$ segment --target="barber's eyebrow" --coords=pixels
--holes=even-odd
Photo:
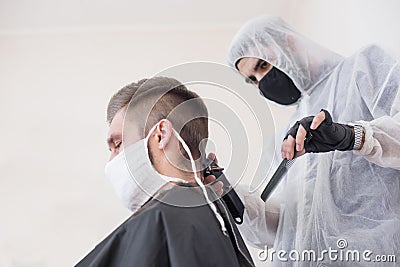
[[[263,59],[258,59],[258,60],[253,69],[255,70],[253,71],[257,71],[259,67],[264,61]]]

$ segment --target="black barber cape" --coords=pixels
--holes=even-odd
[[[204,195],[197,187],[171,186],[159,192],[157,199],[152,198],[137,212],[128,219],[99,244],[83,259],[75,266],[80,267],[97,267],[162,266],[194,267],[199,266],[227,266],[231,267],[240,266],[254,266],[251,257],[235,224],[225,204],[220,199],[214,202],[223,218],[229,235],[224,235],[220,225],[214,214],[208,205],[192,207],[179,207],[165,203],[175,203],[177,197],[185,201],[189,200],[198,203],[204,202]]]

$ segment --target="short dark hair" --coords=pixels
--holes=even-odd
[[[203,162],[205,153],[205,147],[208,136],[208,111],[202,99],[194,92],[189,90],[177,80],[165,77],[155,77],[148,80],[141,85],[132,99],[129,105],[128,112],[133,114],[132,118],[139,126],[139,133],[142,137],[146,136],[152,127],[158,122],[163,119],[168,119],[171,123],[174,129],[178,132],[189,148],[194,159],[196,160],[202,157],[199,161]],[[181,152],[187,160],[189,157],[180,144]]]

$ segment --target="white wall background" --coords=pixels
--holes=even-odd
[[[325,1],[297,0],[201,1],[114,1],[74,0],[61,2],[48,0],[26,1],[0,0],[0,113],[2,117],[0,132],[2,151],[0,155],[0,267],[17,266],[70,266],[78,261],[129,215],[121,206],[103,172],[108,153],[105,143],[106,130],[105,109],[110,96],[117,90],[131,81],[150,76],[167,67],[187,61],[204,60],[225,63],[226,50],[231,38],[243,23],[254,16],[265,14],[281,16],[301,32],[341,54],[348,55],[365,44],[375,41],[400,56],[400,36],[396,27],[400,24],[400,2],[393,0],[374,1],[350,0]],[[286,125],[290,111],[275,108],[274,112],[280,126]],[[264,266],[255,256],[254,261],[260,266]]]

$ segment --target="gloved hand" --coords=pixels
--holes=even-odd
[[[355,138],[353,127],[348,125],[332,122],[332,118],[329,112],[325,110],[321,110],[325,118],[322,121],[316,128],[314,124],[318,124],[313,116],[306,117],[295,123],[295,124],[288,132],[284,140],[282,147],[282,157],[285,158],[291,159],[295,156],[299,156],[305,153],[314,153],[327,152],[335,150],[345,151],[348,150],[352,150],[354,146]],[[294,155],[294,145],[296,142],[296,155]]]

